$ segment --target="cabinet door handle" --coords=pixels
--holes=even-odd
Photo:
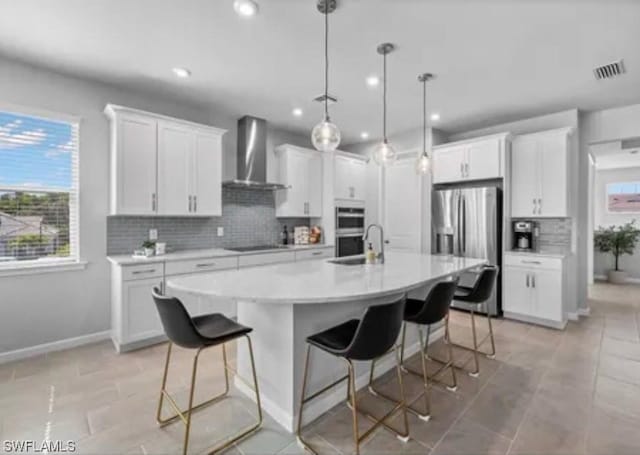
[[[191,212],[192,210],[192,197],[190,194],[188,197],[188,211]]]
[[[312,255],[315,256],[321,255],[324,253],[321,251],[317,251],[319,252],[313,252]]]
[[[535,280],[535,275],[533,275],[532,274],[531,279],[532,288],[535,288],[536,287]]]
[[[152,211],[156,211],[157,202],[156,197],[156,193],[152,193]]]
[[[202,263],[196,264],[196,267],[199,268],[204,268],[213,267],[217,264],[214,262],[212,263]]]
[[[197,197],[195,194],[193,197],[193,211],[196,212],[197,212]]]
[[[465,163],[465,177],[468,177],[469,175],[469,164],[467,163]]]
[[[464,177],[464,163],[460,163],[460,173],[461,177]]]
[[[540,261],[528,260],[522,260],[521,263],[526,264],[535,264],[540,265],[541,263]]]
[[[538,198],[538,214],[541,214],[542,199],[540,198]]]
[[[137,270],[132,272],[133,275],[137,275],[144,274],[153,273],[157,270],[155,269],[146,269],[144,270]]]
[[[530,276],[528,273],[526,276],[526,287],[529,288],[530,286]]]
[[[537,212],[537,205],[536,207],[537,202],[536,202],[537,200],[535,198],[532,200],[533,204],[533,212],[531,213],[536,214]]]

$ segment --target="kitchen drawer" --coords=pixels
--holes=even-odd
[[[231,257],[214,257],[198,259],[171,262],[167,262],[165,266],[165,272],[166,276],[195,273],[228,269],[233,269],[238,267],[238,259],[235,255]]]
[[[563,265],[563,258],[557,257],[540,256],[533,254],[529,255],[505,254],[505,266],[512,266],[525,267],[531,269],[561,270]]]
[[[334,247],[328,247],[326,248],[317,248],[305,250],[296,251],[295,254],[296,261],[301,261],[305,260],[314,259],[329,258],[334,256]]]
[[[239,257],[239,267],[263,265],[286,262],[295,262],[295,252],[291,251],[286,251],[284,252],[279,252],[258,254],[244,255]]]
[[[164,263],[160,262],[156,263],[122,266],[122,280],[125,281],[136,280],[160,277],[163,277],[164,269]]]

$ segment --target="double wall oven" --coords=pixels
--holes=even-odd
[[[347,206],[336,206],[336,220],[335,237],[336,257],[340,257],[358,255],[364,254],[364,243],[362,239],[364,234],[365,226],[365,211],[364,204],[360,205],[355,204]]]

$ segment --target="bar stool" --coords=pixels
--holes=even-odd
[[[255,392],[256,396],[258,419],[256,423],[243,429],[238,433],[212,449],[208,453],[215,453],[250,435],[259,429],[262,423],[262,414],[251,340],[249,334],[253,329],[239,324],[219,313],[208,314],[191,318],[179,299],[162,295],[160,290],[155,286],[152,293],[162,324],[169,341],[156,418],[161,427],[180,419],[186,426],[183,447],[183,455],[187,454],[192,416],[193,412],[215,402],[228,395],[229,387],[228,371],[232,372],[250,388]],[[225,388],[222,393],[197,405],[193,405],[197,368],[199,356],[203,350],[218,345],[222,346],[225,380]],[[166,389],[166,383],[173,344],[189,349],[197,350],[193,360],[188,406],[187,410],[181,410]],[[247,342],[250,356],[253,378],[253,385],[249,384],[231,367],[227,363],[225,343],[245,336]],[[170,417],[162,418],[162,410],[165,397],[176,413]]]
[[[303,439],[301,434],[303,410],[305,404],[348,379],[347,403],[352,412],[353,432],[355,447],[355,453],[359,455],[360,443],[382,424],[404,442],[408,442],[409,434],[398,348],[395,344],[400,332],[405,304],[404,298],[395,302],[372,306],[366,309],[361,320],[353,319],[308,337],[299,412],[296,432],[299,443],[307,450],[315,454],[315,450]],[[369,361],[381,358],[392,350],[396,353],[396,369],[399,383],[400,401],[386,414],[380,419],[358,409],[356,399],[354,360],[361,361]],[[310,350],[313,346],[344,360],[347,364],[348,374],[309,396],[305,396],[306,392]],[[399,410],[403,412],[405,432],[400,433],[385,422]],[[358,411],[375,423],[360,436],[358,429]]]
[[[433,286],[424,300],[407,299],[404,315],[404,321],[402,331],[401,356],[401,363],[403,372],[415,375],[423,379],[424,391],[411,402],[407,404],[407,409],[424,421],[428,421],[431,415],[430,402],[430,391],[431,385],[428,381],[441,382],[438,377],[448,369],[450,371],[452,380],[450,384],[444,383],[450,391],[457,390],[457,384],[453,361],[452,347],[448,343],[448,359],[444,361],[428,356],[428,345],[431,326],[447,319],[451,302],[456,291],[458,279],[449,281],[442,281]],[[409,368],[404,362],[404,355],[407,325],[410,323],[416,326],[419,338],[420,350],[420,356],[422,368],[421,372]],[[373,387],[373,380],[374,362],[371,367],[369,390],[373,395],[378,395],[389,400],[393,400],[393,398],[380,392]],[[427,360],[432,360],[441,364],[440,368],[430,376],[427,372]],[[424,398],[425,412],[419,410],[412,405],[422,397]],[[426,340],[423,339],[423,326],[427,326],[427,333]]]
[[[499,268],[494,265],[484,265],[473,287],[458,286],[454,298],[454,300],[470,304],[471,327],[472,331],[473,346],[468,346],[451,342],[448,320],[447,321],[445,332],[445,342],[449,343],[453,346],[473,353],[474,365],[475,367],[473,371],[465,370],[471,377],[479,377],[479,365],[478,354],[481,353],[485,355],[489,358],[495,358],[495,344],[490,314],[487,310],[487,318],[489,333],[479,343],[477,340],[475,317],[474,313],[481,305],[486,303],[493,293],[497,279]],[[478,348],[488,340],[490,340],[491,346],[491,352],[480,351]],[[464,365],[460,366],[455,365],[460,369],[464,369]]]

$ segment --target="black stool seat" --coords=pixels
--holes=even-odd
[[[463,301],[471,303],[479,303],[481,302],[476,302],[470,301],[468,300],[470,296],[471,296],[473,292],[473,288],[471,288],[463,286],[458,286],[455,292],[454,299],[456,300]]]
[[[211,346],[226,342],[252,332],[252,328],[244,326],[234,321],[219,313],[214,313],[193,317],[192,320],[195,328],[202,338],[203,342],[206,346]]]
[[[351,343],[355,335],[360,321],[357,319],[352,319],[343,323],[308,337],[306,341],[320,349],[336,355],[342,356],[346,349]]]

